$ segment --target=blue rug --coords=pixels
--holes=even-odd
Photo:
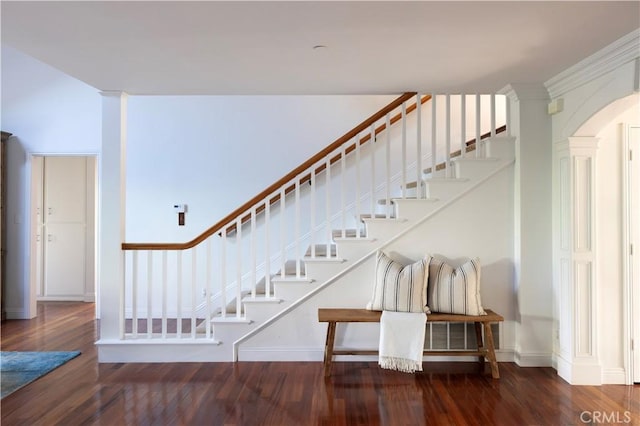
[[[63,352],[6,352],[4,351],[0,353],[0,370],[1,394],[0,399],[23,387],[81,354],[79,351]]]

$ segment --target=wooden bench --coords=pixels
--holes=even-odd
[[[474,316],[434,313],[427,315],[427,322],[445,322],[474,323],[478,350],[450,351],[441,351],[425,350],[423,355],[446,356],[478,356],[479,362],[483,368],[485,357],[489,361],[493,378],[498,379],[499,375],[491,326],[492,323],[500,322],[504,320],[502,316],[490,310],[485,310],[488,315]],[[332,360],[334,355],[378,355],[378,350],[334,350],[336,323],[341,322],[346,323],[369,322],[379,322],[382,312],[363,309],[335,308],[319,308],[318,313],[319,322],[328,322],[324,359],[324,374],[326,378],[331,375]]]

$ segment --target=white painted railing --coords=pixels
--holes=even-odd
[[[353,134],[302,169],[297,169],[291,177],[259,199],[235,214],[214,232],[186,244],[124,244],[125,274],[122,286],[123,306],[120,324],[122,339],[214,339],[212,324],[219,322],[247,322],[243,300],[277,302],[274,283],[280,280],[308,280],[305,262],[321,259],[328,261],[339,260],[334,243],[335,238],[363,238],[365,230],[361,215],[393,219],[393,198],[425,198],[423,179],[427,168],[432,177],[453,177],[451,158],[458,155],[466,156],[468,149],[475,147],[475,156],[484,156],[483,138],[497,133],[496,123],[506,123],[507,116],[505,97],[492,95],[419,95],[396,104],[367,124],[354,129]]]

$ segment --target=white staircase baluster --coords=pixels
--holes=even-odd
[[[387,113],[386,118],[385,124],[386,128],[386,147],[385,151],[386,161],[386,217],[389,218],[391,217],[390,201],[391,199],[391,153],[390,149],[391,145],[391,134],[390,113]]]
[[[343,144],[340,151],[341,173],[341,226],[342,230],[341,232],[342,238],[346,238],[346,155],[345,144]]]
[[[226,266],[227,261],[226,257],[227,233],[227,228],[223,228],[221,232],[222,232],[221,250],[220,260],[221,294],[220,298],[221,302],[221,317],[226,319],[227,309],[226,284],[227,279]]]
[[[475,113],[476,135],[475,141],[476,140],[475,154],[476,158],[480,158],[481,144],[481,95],[476,93],[476,109]]]
[[[300,178],[298,175],[295,182],[295,248],[296,270],[296,278],[300,279],[301,275],[301,264],[300,241]]]
[[[176,324],[176,334],[178,338],[182,337],[182,255],[183,251],[179,250],[176,252],[177,258],[177,275],[176,286],[177,290],[176,299],[176,309],[177,313]]]
[[[466,97],[465,93],[460,95],[461,103],[461,108],[460,112],[461,118],[461,156],[462,158],[466,157]]]
[[[212,238],[208,237],[206,245],[206,274],[205,303],[206,307],[205,320],[205,328],[206,338],[211,338],[211,304],[212,282]]]
[[[138,338],[138,300],[137,296],[138,290],[138,255],[139,251],[134,249],[132,257],[132,305],[131,303],[132,311],[132,334],[133,338]]]
[[[421,95],[422,94],[418,93],[416,99],[416,145],[416,198],[419,199],[421,198],[422,186],[422,175],[423,171],[422,158],[422,133],[421,129],[422,123],[422,108]]]
[[[119,330],[119,337],[121,340],[125,339],[126,325],[126,314],[125,310],[126,306],[126,285],[127,263],[127,252],[122,250],[121,255],[121,261],[123,266],[121,279],[119,287],[120,294],[120,298],[121,302],[119,308],[119,322],[118,326]]]
[[[163,339],[167,337],[167,293],[168,281],[167,272],[168,268],[167,261],[167,251],[163,249],[162,254],[162,337]]]
[[[240,216],[236,222],[236,245],[237,243],[236,265],[236,317],[239,318],[241,317],[242,299],[242,226],[242,222]]]
[[[196,309],[197,305],[196,301],[197,277],[197,246],[192,248],[192,261],[191,284],[191,325],[190,329],[192,338],[195,338],[196,334]]]
[[[152,287],[153,285],[153,251],[148,250],[147,253],[147,325],[146,329],[147,333],[147,338],[152,338],[153,336],[152,324],[153,320],[153,311],[152,313],[153,305],[152,301],[153,295]]]
[[[375,183],[376,179],[375,166],[375,145],[376,141],[375,126],[376,125],[372,124],[370,130],[370,147],[371,145],[370,154],[371,152],[370,158],[371,162],[370,164],[371,172],[370,176],[371,180],[370,185],[370,197],[371,217],[375,217],[376,205],[376,188]]]
[[[432,94],[431,97],[431,160],[431,177],[434,177],[436,169],[437,163],[437,125],[436,126],[437,113],[436,109],[437,105],[437,98],[436,94]]]
[[[355,147],[356,155],[356,177],[355,210],[356,224],[355,228],[356,234],[356,238],[360,238],[360,220],[359,220],[361,212],[361,138],[359,133],[356,138],[356,143]]]
[[[285,216],[286,206],[286,202],[285,198],[286,196],[284,186],[280,189],[280,232],[281,254],[281,278],[285,278],[286,273],[285,269],[286,263],[286,220]]]
[[[265,271],[265,297],[270,297],[271,293],[271,283],[270,260],[271,262],[270,253],[270,233],[271,223],[270,204],[271,206],[270,198],[267,198],[265,205]]]
[[[450,163],[451,155],[451,125],[450,102],[450,94],[446,94],[445,101],[445,127],[445,177],[451,177]]]
[[[256,244],[256,212],[255,208],[252,208],[250,217],[251,225],[251,234],[250,238],[251,250],[251,275],[250,277],[252,289],[252,297],[255,298],[256,296],[257,273]]]
[[[407,128],[406,123],[406,103],[402,103],[402,109],[401,113],[402,117],[402,133],[401,160],[402,167],[401,178],[401,184],[402,192],[401,196],[403,199],[406,198],[407,171],[407,165],[406,142],[406,132]]]
[[[312,259],[316,257],[315,237],[316,207],[316,166],[314,165],[311,170],[310,179],[310,244],[311,251],[310,253]]]
[[[326,207],[326,219],[327,223],[326,228],[327,239],[326,248],[326,258],[331,258],[331,249],[332,231],[331,218],[330,197],[331,175],[331,155],[328,155],[325,164],[325,177],[326,181],[325,185]]]
[[[491,129],[491,136],[495,136],[496,134],[496,98],[494,93],[493,92],[490,96],[490,100],[491,106],[490,105]]]

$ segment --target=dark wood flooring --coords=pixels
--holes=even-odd
[[[152,364],[98,364],[94,342],[97,338],[97,326],[93,316],[94,304],[49,302],[39,304],[39,315],[35,320],[5,321],[1,328],[1,350],[82,350],[80,356],[2,400],[0,404],[2,425],[379,425],[539,425],[640,424],[640,386],[569,386],[550,368],[521,368],[511,363],[500,363],[501,380],[494,380],[487,374],[478,374],[477,364],[427,362],[423,373],[414,375],[380,370],[375,363],[357,362],[338,362],[334,364],[332,377],[325,380],[322,373],[322,362],[268,362]]]

